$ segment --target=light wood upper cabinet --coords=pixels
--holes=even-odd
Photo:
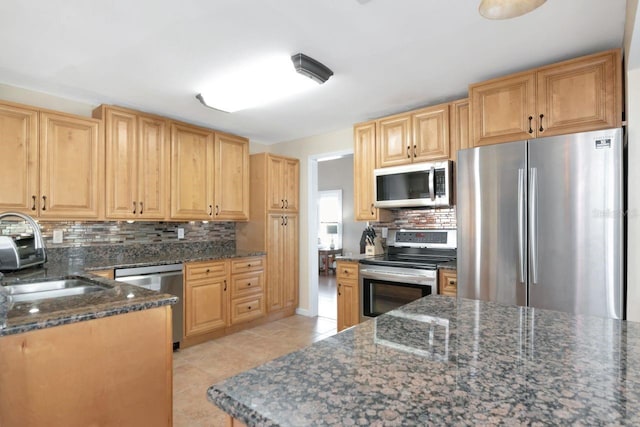
[[[37,215],[39,194],[38,183],[38,111],[11,105],[0,104],[0,211],[16,211],[31,215]]]
[[[272,211],[298,212],[299,208],[299,161],[296,159],[272,155],[268,155],[267,160],[267,176],[268,186],[267,191],[268,209]]]
[[[45,112],[40,112],[40,208],[39,215],[43,218],[74,218],[97,219],[102,215],[101,195],[104,184],[104,140],[102,136],[101,121],[95,119]]]
[[[617,127],[621,126],[621,93],[620,50],[614,50],[608,52],[577,59],[541,69],[537,73],[537,109],[538,117],[537,136],[548,136],[599,129]]]
[[[449,103],[434,106],[415,111],[412,115],[413,141],[413,145],[411,148],[412,162],[421,162],[440,159],[445,159],[449,157]]]
[[[214,217],[218,220],[248,220],[249,212],[249,145],[246,139],[224,134],[215,134],[215,194]]]
[[[148,116],[138,112],[114,107],[102,106],[94,111],[94,117],[100,117],[105,121],[106,159],[106,217],[112,219],[163,219],[167,217],[168,206],[169,148],[166,129],[167,125],[165,120],[158,117]]]
[[[412,147],[413,143],[412,139],[411,114],[401,114],[378,120],[376,132],[377,136],[377,145],[379,158],[378,163],[378,167],[385,167],[396,166],[412,162]]]
[[[473,146],[479,146],[526,139],[535,137],[535,90],[535,73],[531,72],[494,80],[476,85],[471,85],[469,89],[472,119],[472,136]]]
[[[214,133],[209,130],[177,123],[171,123],[171,219],[177,219],[194,220],[198,219],[207,220],[213,219],[214,192]]]
[[[529,71],[470,85],[469,89],[472,120],[472,145],[476,146],[614,127],[621,126],[622,104],[620,49],[616,49],[539,68]]]
[[[457,151],[465,149],[470,147],[470,141],[469,104],[469,100],[466,98],[451,103],[450,110],[450,148],[449,159],[453,161],[457,161]]]
[[[375,138],[376,126],[375,122],[369,122],[354,126],[354,175],[355,219],[358,221],[378,221],[378,209],[374,207],[375,198],[374,189],[374,174],[376,154],[376,145]]]

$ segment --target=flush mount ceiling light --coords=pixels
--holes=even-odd
[[[199,101],[208,107],[227,112],[232,112],[254,108],[281,100],[288,97],[317,88],[319,83],[326,81],[333,73],[328,68],[316,61],[302,54],[297,54],[291,57],[286,54],[265,57],[239,65],[222,73],[205,85],[206,89],[196,96]],[[296,64],[295,57],[303,56],[307,59]]]
[[[507,19],[520,16],[532,11],[546,2],[546,0],[482,0],[479,7],[479,13],[484,17],[488,19]]]

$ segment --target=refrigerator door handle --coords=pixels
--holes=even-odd
[[[428,187],[431,200],[434,201],[435,199],[435,167],[432,166],[429,173],[429,178]]]
[[[525,283],[525,255],[526,251],[525,230],[525,197],[524,193],[525,181],[525,172],[521,167],[518,171],[518,246],[518,261],[519,283]]]
[[[537,284],[538,278],[537,246],[537,168],[530,168],[529,203],[529,238],[530,246],[531,276],[531,284]]]

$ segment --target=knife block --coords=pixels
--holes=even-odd
[[[384,253],[384,250],[382,246],[382,242],[380,237],[376,236],[374,239],[374,243],[373,245],[369,244],[366,245],[365,250],[365,254],[368,256],[379,255]]]

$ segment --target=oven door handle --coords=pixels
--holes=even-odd
[[[394,273],[389,273],[378,271],[371,271],[361,270],[360,273],[362,278],[377,279],[392,279],[405,278],[435,280],[435,275],[432,277],[421,275],[416,275],[404,273],[400,273],[392,272]]]

